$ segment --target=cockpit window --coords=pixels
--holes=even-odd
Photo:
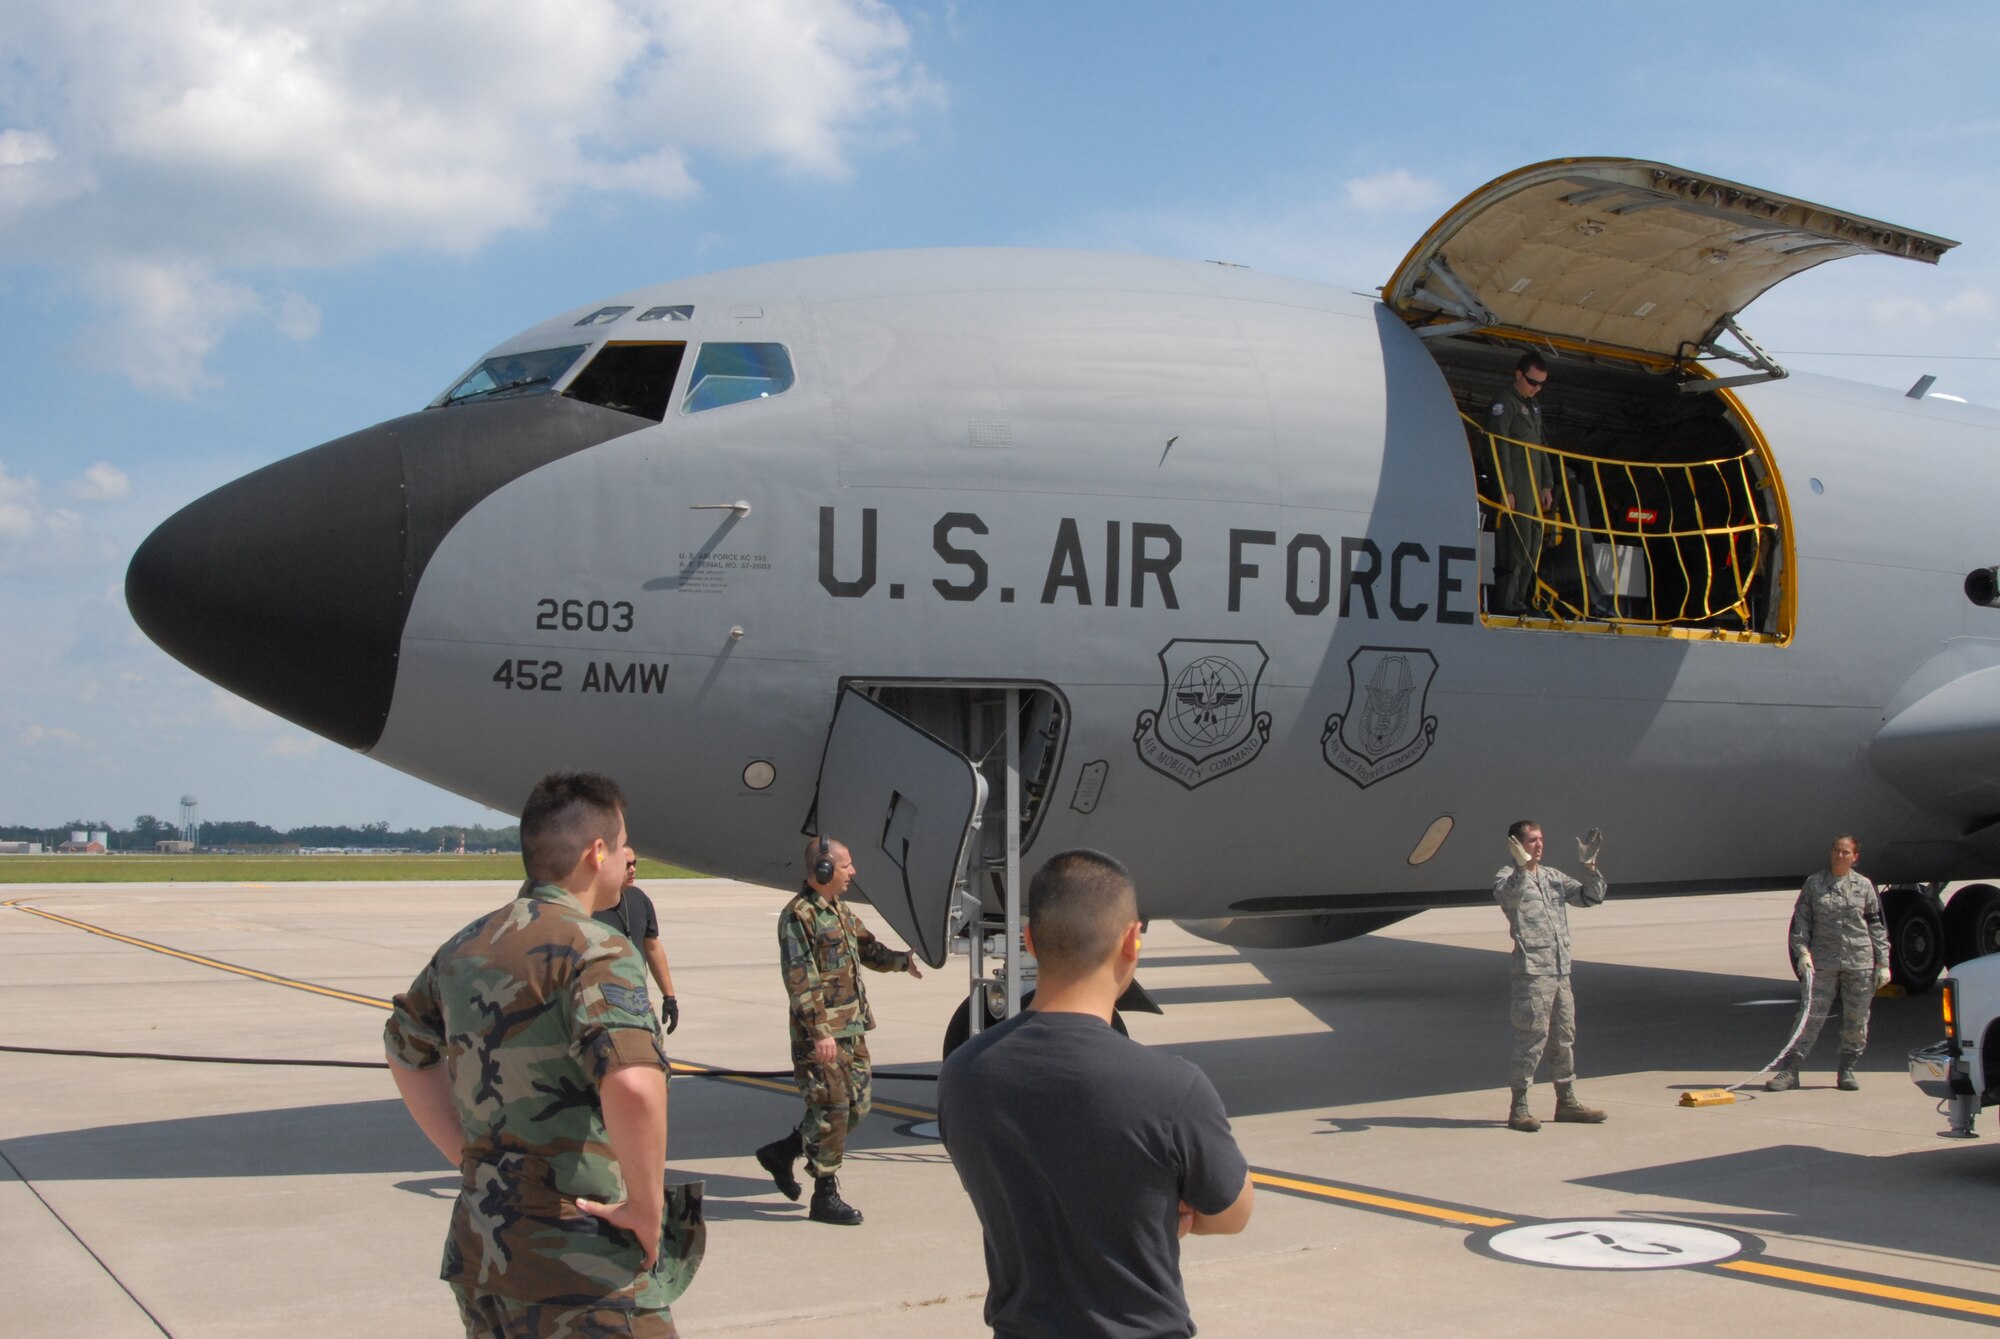
[[[789,354],[783,345],[772,343],[708,343],[701,346],[682,411],[690,414],[745,401],[779,394],[793,386],[795,378]]]
[[[438,404],[446,406],[484,399],[506,398],[548,392],[585,351],[586,345],[578,345],[496,356],[487,359],[448,391]]]

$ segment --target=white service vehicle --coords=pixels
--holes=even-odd
[[[1940,984],[1945,1040],[1910,1053],[1909,1073],[1921,1091],[1943,1103],[1950,1120],[1949,1137],[1975,1138],[1973,1126],[1980,1108],[2000,1102],[2000,953],[1962,961]]]

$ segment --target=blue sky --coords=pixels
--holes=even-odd
[[[1439,212],[1479,184],[1530,161],[1585,153],[1653,158],[1952,237],[1964,244],[1935,268],[1868,258],[1809,271],[1752,307],[1744,323],[1791,367],[1901,386],[1930,371],[1944,390],[2000,405],[2000,12],[1990,4],[1682,7],[1556,4],[872,3],[867,0],[369,0],[310,8],[249,0],[12,0],[0,14],[0,822],[173,814],[191,791],[208,817],[414,825],[500,817],[314,738],[212,688],[150,646],[126,616],[119,584],[132,550],[154,524],[200,493],[262,464],[425,404],[485,348],[557,311],[675,276],[809,254],[911,246],[1056,244],[1235,262],[1372,289]]]

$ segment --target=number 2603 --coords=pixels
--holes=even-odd
[[[634,627],[634,606],[628,601],[591,600],[543,598],[537,601],[536,629],[542,630],[631,632]]]

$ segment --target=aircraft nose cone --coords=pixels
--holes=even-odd
[[[141,545],[128,568],[125,586],[127,604],[138,625],[154,642],[189,668],[248,700],[347,747],[365,750],[377,741],[391,701],[406,592],[402,587],[407,495],[395,441],[378,427],[283,460],[203,496],[161,524]]]
[[[349,748],[367,752],[379,739],[393,699],[402,631],[422,569],[453,525],[482,498],[531,469],[650,424],[633,416],[551,395],[507,403],[457,406],[398,418],[272,464],[197,500],[161,524],[140,546],[128,569],[124,592],[139,628],[181,663],[251,702]]]

